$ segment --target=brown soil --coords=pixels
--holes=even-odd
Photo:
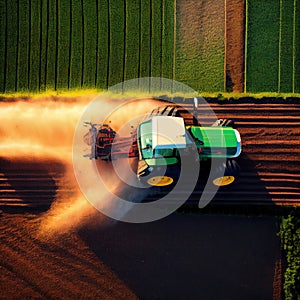
[[[134,299],[136,291],[139,296],[155,290],[154,286],[160,283],[159,295],[165,296],[164,291],[175,292],[174,287],[188,287],[183,291],[192,293],[199,290],[197,278],[205,278],[207,284],[215,285],[215,274],[225,270],[237,275],[233,285],[227,275],[218,280],[218,284],[223,284],[220,291],[233,291],[235,296],[237,287],[251,298],[256,297],[248,292],[260,293],[265,287],[269,296],[261,298],[271,298],[274,269],[262,278],[269,281],[262,282],[259,266],[271,257],[264,245],[258,244],[270,234],[260,232],[265,225],[259,221],[256,229],[247,223],[247,233],[236,231],[232,236],[232,231],[240,227],[230,219],[229,223],[220,224],[211,232],[207,231],[217,220],[201,227],[198,216],[178,215],[148,226],[135,227],[131,224],[108,229],[102,228],[101,232],[84,229],[80,235],[73,231],[49,239],[36,234],[41,220],[32,214],[34,208],[39,213],[48,209],[58,193],[70,198],[74,192],[74,185],[60,179],[65,177],[65,166],[57,161],[39,162],[1,159],[0,188],[0,207],[4,212],[0,213],[0,241],[1,245],[0,272],[1,296],[9,299],[34,297],[39,298],[77,298]],[[233,118],[242,138],[243,150],[239,163],[242,169],[238,183],[228,190],[224,190],[217,194],[212,204],[265,205],[300,205],[300,166],[298,162],[300,157],[300,136],[299,132],[300,118],[300,104],[275,103],[258,105],[250,103],[238,104],[232,102],[223,104],[210,104],[219,118]],[[203,261],[199,259],[195,265],[198,255],[198,251],[202,251],[204,256],[214,252],[215,256],[206,258],[209,263],[207,270],[221,269],[208,277],[201,273]],[[179,243],[173,230],[178,224],[186,243]],[[246,260],[249,268],[255,266],[239,286],[241,276],[245,276],[245,271],[242,266]],[[205,107],[200,107],[199,119],[204,124],[210,121],[205,118]],[[178,285],[178,275],[192,285]],[[190,249],[194,249],[195,258],[188,260]],[[233,236],[235,243],[231,243],[235,250],[226,246]],[[258,264],[254,255],[255,250],[262,261]],[[267,266],[274,265],[277,258],[273,257]],[[206,233],[207,244],[194,241],[202,241]],[[253,241],[249,244],[245,244],[251,235]],[[193,195],[195,200],[199,199],[197,192]],[[213,249],[223,249],[216,254]],[[213,288],[205,293],[214,293]],[[147,245],[139,244],[140,239]],[[192,270],[194,276],[187,275]],[[249,278],[254,281],[249,286]],[[255,238],[261,233],[259,241]],[[270,249],[278,246],[271,244]],[[186,227],[182,222],[186,218]],[[203,233],[198,231],[204,227]],[[165,278],[173,278],[171,282]],[[235,245],[239,241],[239,248]],[[206,248],[209,243],[211,249]]]
[[[119,223],[106,227],[85,228],[78,233],[70,233],[50,239],[35,236],[40,221],[33,215],[10,214],[3,213],[0,219],[0,251],[0,277],[1,299],[138,299],[128,287],[142,299],[202,299],[242,299],[249,300],[254,298],[271,299],[273,287],[272,285],[275,263],[278,258],[279,244],[276,234],[276,218],[216,216],[174,214],[163,220],[146,224],[133,224]],[[218,290],[214,287],[218,281]]]
[[[77,235],[71,233],[53,238],[38,237],[37,232],[40,223],[34,215],[10,215],[6,214],[0,217],[0,224],[1,228],[0,237],[1,252],[0,261],[0,277],[1,299],[96,299],[137,299],[134,295],[116,275],[102,262],[97,257]]]
[[[282,283],[283,277],[282,270],[283,272],[282,263],[282,259],[278,259],[275,264],[273,288],[273,300],[282,300]]]
[[[225,54],[226,66],[226,85],[227,91],[234,91],[243,92],[244,86],[244,42],[245,10],[245,0],[226,0],[226,50]]]

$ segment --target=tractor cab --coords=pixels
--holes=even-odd
[[[151,119],[147,121],[140,124],[138,128],[138,143],[139,149],[140,159],[151,160],[156,159],[161,157],[168,158],[175,157],[177,149],[186,147],[186,138],[184,122],[183,118],[176,117],[162,116],[156,116]]]
[[[139,125],[137,134],[138,140],[137,142],[139,153],[138,176],[141,181],[146,181],[142,179],[148,178],[145,183],[152,185],[168,185],[173,182],[173,178],[179,176],[180,168],[180,161],[178,149],[185,149],[187,146],[186,130],[183,118],[179,117],[165,116],[153,116],[152,118],[144,122]]]

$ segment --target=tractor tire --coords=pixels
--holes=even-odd
[[[155,188],[159,190],[173,188],[176,184],[180,176],[180,166],[176,164],[177,165],[172,165],[168,166],[164,173],[158,169],[154,169],[151,173],[149,173],[145,176],[140,176],[140,182],[146,186],[152,186],[152,188]]]
[[[227,163],[222,163],[217,169],[215,172],[215,179],[213,180],[213,184],[220,187],[223,187],[231,185],[237,182],[238,177],[240,169],[239,165],[238,164],[235,160],[230,159],[225,162]]]

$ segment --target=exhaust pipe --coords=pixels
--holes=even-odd
[[[193,114],[196,119],[198,118],[198,101],[197,97],[194,97],[193,110]]]

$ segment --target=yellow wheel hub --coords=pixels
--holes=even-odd
[[[147,180],[147,183],[152,186],[165,186],[169,185],[173,183],[173,179],[171,177],[165,176],[154,176]]]
[[[213,180],[214,185],[219,186],[224,186],[229,185],[234,182],[235,178],[234,176],[222,176],[224,177],[220,177]]]

